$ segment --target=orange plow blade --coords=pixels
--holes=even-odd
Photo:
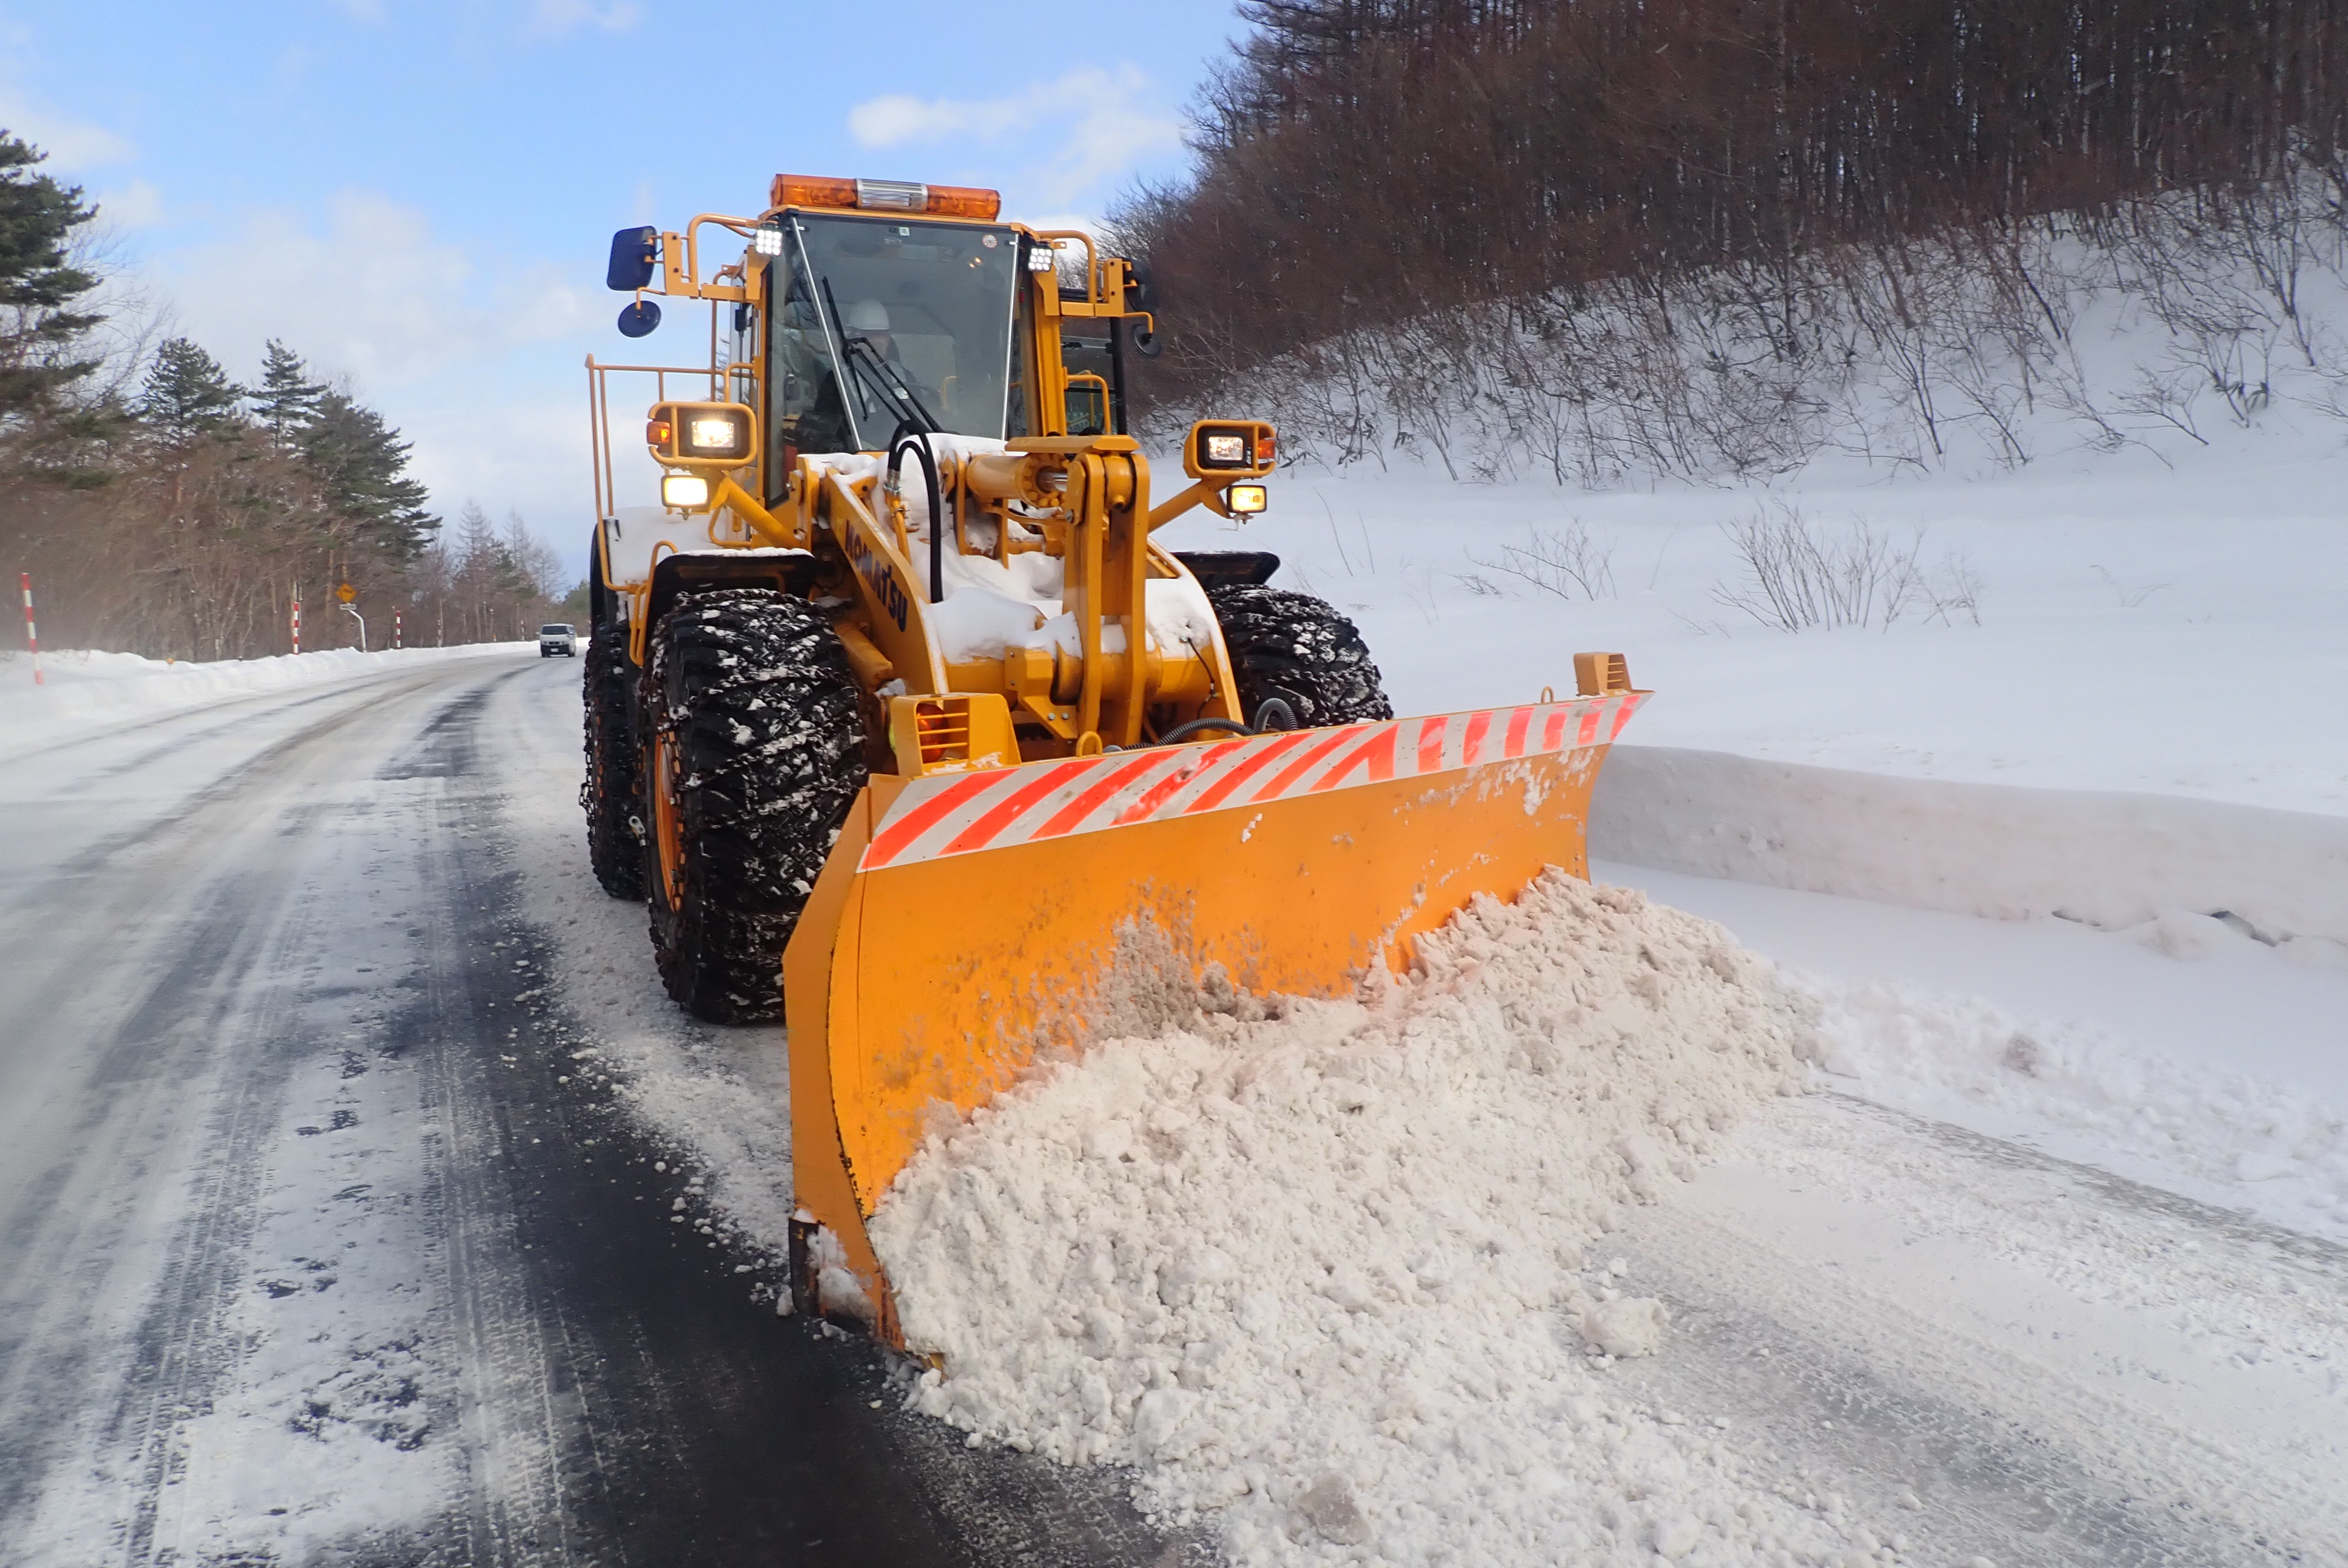
[[[884,1341],[901,1343],[888,1285],[863,1224],[932,1128],[986,1103],[1044,1059],[1063,1059],[1086,1043],[1171,1022],[1214,964],[1245,991],[1325,997],[1351,994],[1371,965],[1405,968],[1415,936],[1438,926],[1479,893],[1509,897],[1550,865],[1586,876],[1585,819],[1602,754],[1646,693],[1625,692],[1579,700],[1157,748],[902,780],[876,778],[860,798],[804,912],[784,959],[802,1307],[863,1319]]]

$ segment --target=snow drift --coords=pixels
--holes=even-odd
[[[1606,1562],[1833,1545],[1840,1529],[1762,1493],[1709,1439],[1604,1399],[1596,1369],[1610,1357],[1651,1353],[1666,1329],[1660,1306],[1581,1281],[1582,1245],[1618,1223],[1620,1204],[1656,1197],[1693,1171],[1752,1107],[1799,1088],[1810,1032],[1771,970],[1709,923],[1550,871],[1511,906],[1484,898],[1420,944],[1413,975],[1343,1002],[1263,1002],[1210,985],[1192,1025],[1150,1039],[1114,1040],[1045,1072],[924,1147],[881,1204],[871,1235],[896,1285],[908,1343],[944,1358],[913,1389],[912,1406],[984,1438],[1074,1462],[1131,1463],[1143,1506],[1170,1523],[1221,1508],[1223,1544],[1239,1562],[1318,1561],[1369,1542],[1388,1561]]]
[[[33,660],[26,654],[0,652],[0,757],[13,757],[74,736],[125,726],[148,718],[199,709],[240,698],[367,675],[393,666],[452,658],[512,656],[523,651],[536,653],[536,642],[504,642],[364,652],[345,648],[258,659],[201,661],[153,660],[131,653],[88,650],[46,651],[39,660],[42,684],[33,683]]]
[[[1589,836],[1592,856],[1664,869],[2006,919],[2059,915],[2113,930],[2167,921],[2153,934],[2178,958],[2194,933],[2193,917],[2226,914],[2287,956],[2328,964],[2348,941],[2348,819],[2172,796],[2117,792],[2051,790],[1886,776],[1677,748],[1615,746],[1595,788]]]

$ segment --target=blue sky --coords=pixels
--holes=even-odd
[[[683,6],[634,0],[294,0],[284,3],[27,5],[0,0],[0,124],[51,150],[54,169],[98,200],[113,259],[167,329],[198,338],[242,377],[254,374],[264,339],[279,335],[324,372],[347,376],[416,443],[417,467],[446,513],[476,497],[500,517],[511,507],[572,557],[588,522],[583,356],[633,351],[611,325],[621,300],[600,286],[610,231],[633,221],[676,227],[697,210],[755,211],[777,170],[996,186],[1014,219],[1076,221],[1098,214],[1130,180],[1179,169],[1184,109],[1238,29],[1227,0],[1053,8],[996,2]],[[687,306],[652,342],[672,364],[693,361],[700,310]]]

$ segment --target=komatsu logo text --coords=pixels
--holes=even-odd
[[[851,528],[847,530],[846,545],[852,562],[901,632],[907,627],[908,601],[903,587],[885,559],[870,548],[860,528]]]

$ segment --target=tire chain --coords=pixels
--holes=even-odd
[[[1208,589],[1232,663],[1244,717],[1252,718],[1263,700],[1276,695],[1288,702],[1301,726],[1314,727],[1393,718],[1394,709],[1382,686],[1381,676],[1355,624],[1325,601],[1305,593],[1258,585],[1236,584]]]
[[[845,652],[826,618],[808,603],[768,589],[721,589],[682,598],[655,628],[642,691],[646,739],[657,725],[675,736],[676,805],[684,844],[683,896],[675,910],[664,909],[664,888],[652,889],[655,954],[671,995],[698,1016],[725,1023],[778,1017],[780,955],[866,774],[857,686]],[[647,876],[658,875],[647,845]]]

